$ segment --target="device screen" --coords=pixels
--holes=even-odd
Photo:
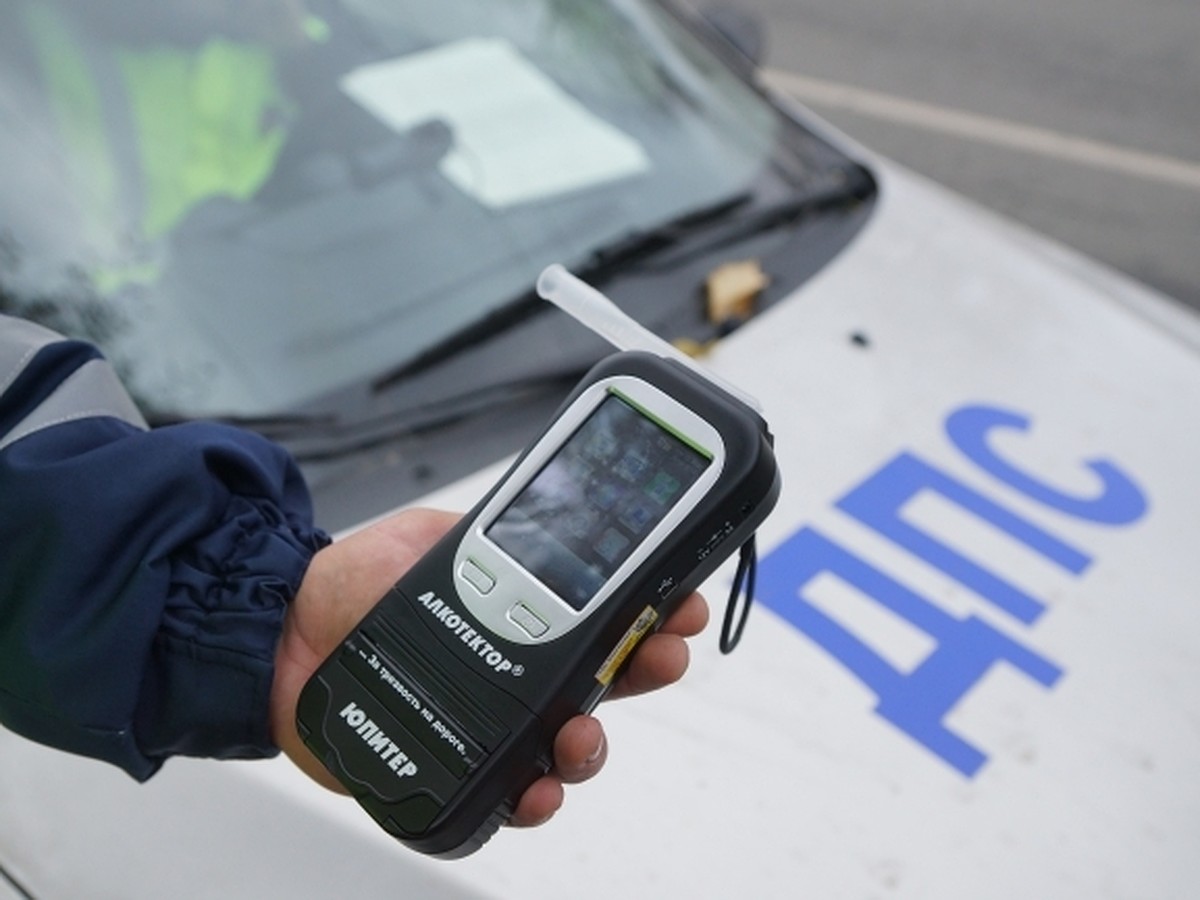
[[[615,392],[611,391],[559,450],[484,532],[491,540],[573,608],[580,611],[694,483],[712,461],[712,456],[676,434]]]

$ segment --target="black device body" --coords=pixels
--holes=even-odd
[[[766,423],[754,411],[683,365],[644,352],[621,352],[602,360],[580,383],[542,434],[515,462],[498,484],[384,596],[305,685],[298,704],[297,723],[305,743],[385,830],[417,851],[444,857],[464,856],[481,846],[507,818],[523,791],[551,767],[553,737],[569,718],[592,709],[609,689],[635,645],[749,538],[774,505],[781,486]],[[477,563],[462,547],[501,540],[516,558],[531,559],[524,549],[535,516],[523,515],[511,540],[495,522],[512,519],[529,486],[554,461],[557,470],[588,470],[588,488],[573,495],[601,505],[611,496],[599,476],[619,481],[636,469],[643,482],[619,516],[624,524],[642,525],[650,536],[598,597],[561,600],[551,616],[545,597],[528,605],[503,598],[504,623],[495,626],[485,580],[509,577],[496,562]],[[655,525],[636,513],[703,465],[671,443],[680,441],[701,454],[710,452],[653,410],[647,416],[662,437],[643,424],[630,424],[674,456],[642,464],[631,440],[616,441],[615,462],[598,475],[592,457],[615,442],[591,433],[600,388],[624,402],[624,386],[643,382],[709,421],[722,446],[718,473],[708,463],[688,507],[672,522]],[[627,528],[614,522],[584,553],[618,544]],[[553,559],[529,564],[555,584]],[[556,433],[554,423],[571,416],[577,423]],[[586,511],[594,519],[603,515],[599,507]],[[485,585],[473,586],[481,568]],[[657,476],[640,472],[659,465]],[[580,405],[593,408],[581,419]],[[634,401],[634,413],[647,413]]]

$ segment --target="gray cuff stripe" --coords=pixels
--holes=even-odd
[[[19,376],[36,353],[45,346],[63,339],[60,335],[46,328],[25,320],[0,315],[0,396],[4,393]]]
[[[54,392],[5,435],[0,436],[0,450],[21,439],[48,427],[90,417],[114,417],[140,429],[147,428],[145,421],[107,362],[101,359],[93,359],[79,368],[58,386]],[[7,390],[41,348],[62,338],[54,332],[21,320],[4,317],[0,322],[0,394]]]

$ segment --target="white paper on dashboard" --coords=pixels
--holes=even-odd
[[[600,185],[647,171],[650,161],[640,144],[571,97],[506,40],[477,38],[457,41],[408,56],[361,67],[343,77],[339,85],[347,95],[393,129],[402,132],[431,119],[441,119],[453,129],[455,144],[440,163],[441,172],[458,188],[490,208],[500,208]]]

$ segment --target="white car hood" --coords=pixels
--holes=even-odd
[[[234,764],[176,759],[145,787],[100,764],[64,756],[0,732],[0,840],[6,865],[37,896],[321,896],[380,891],[411,897],[947,897],[1179,897],[1192,895],[1200,843],[1200,603],[1200,467],[1200,330],[1190,316],[1131,282],[981,211],[899,169],[880,163],[881,195],[871,222],[842,256],[796,293],[735,333],[707,360],[718,373],[760,398],[773,428],[785,487],[778,508],[760,531],[760,600],[738,651],[719,656],[714,627],[695,642],[692,670],[682,684],[649,697],[603,705],[611,756],[600,778],[569,790],[567,805],[550,825],[530,831],[504,830],[477,854],[452,864],[425,859],[392,842],[352,803],[312,787],[285,762]],[[500,471],[494,467],[428,499],[438,505],[466,509]],[[729,580],[724,570],[704,590],[717,618]]]

